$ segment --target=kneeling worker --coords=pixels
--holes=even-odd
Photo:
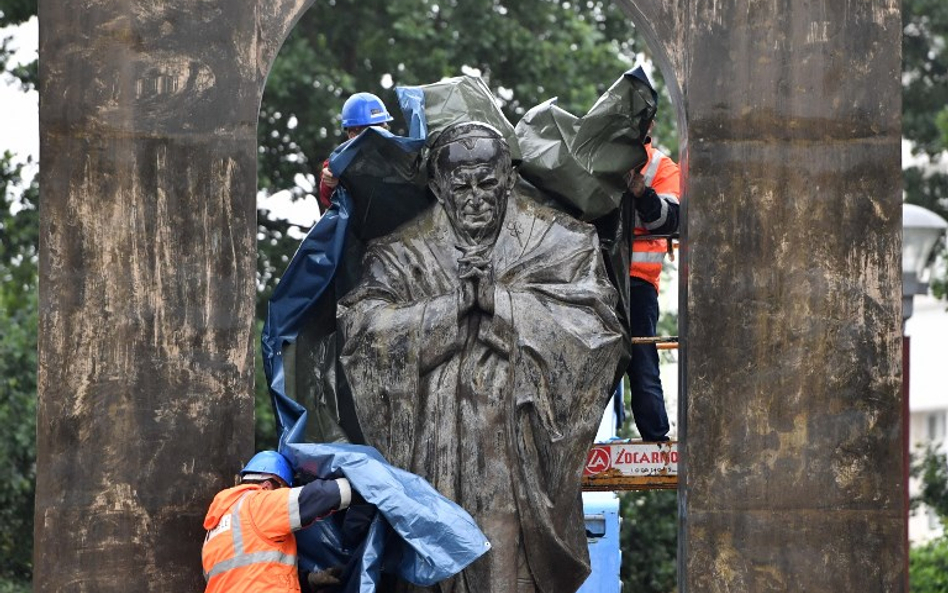
[[[239,485],[217,493],[203,522],[207,532],[202,551],[202,563],[207,584],[205,593],[278,592],[300,592],[300,578],[297,571],[297,545],[293,533],[336,510],[347,509],[352,493],[348,480],[341,478],[333,480],[317,479],[301,487],[292,487],[293,473],[289,462],[277,451],[266,451],[256,454],[240,473]],[[308,574],[308,584],[317,587],[338,583],[338,572],[328,570]]]

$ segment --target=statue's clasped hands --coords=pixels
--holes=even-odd
[[[490,246],[457,247],[464,254],[458,259],[461,299],[461,312],[466,312],[475,307],[487,313],[494,313],[494,294],[493,271],[492,263],[488,257]]]

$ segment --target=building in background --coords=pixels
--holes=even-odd
[[[948,345],[948,302],[936,299],[929,295],[921,295],[914,298],[914,312],[906,324],[906,334],[911,337],[909,396],[910,417],[909,432],[911,452],[918,454],[924,451],[926,446],[932,446],[943,452],[947,452],[946,439],[948,432],[948,366],[945,355]],[[913,545],[923,543],[941,535],[943,530],[940,520],[930,508],[922,507],[909,516],[909,538]],[[919,487],[918,479],[910,481],[910,494],[917,494]]]

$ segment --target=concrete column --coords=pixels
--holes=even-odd
[[[232,483],[234,473],[253,452],[253,337],[255,257],[256,129],[260,96],[269,64],[294,21],[310,1],[261,2],[267,9],[258,11],[255,0],[154,0],[134,3],[118,0],[40,0],[42,210],[35,567],[36,592],[202,591],[200,560],[203,515],[216,490]]]
[[[905,591],[904,488],[900,409],[900,44],[901,26],[898,0],[817,1],[687,0],[680,2],[637,0],[631,11],[652,38],[681,110],[686,211],[681,292],[683,473],[681,490],[680,589],[683,593],[738,591]]]

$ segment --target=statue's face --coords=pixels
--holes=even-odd
[[[440,186],[443,193],[441,197],[448,215],[455,229],[462,231],[472,238],[477,239],[494,236],[506,207],[506,201],[509,190],[508,175],[495,163],[475,163],[473,164],[459,164],[444,171]]]

